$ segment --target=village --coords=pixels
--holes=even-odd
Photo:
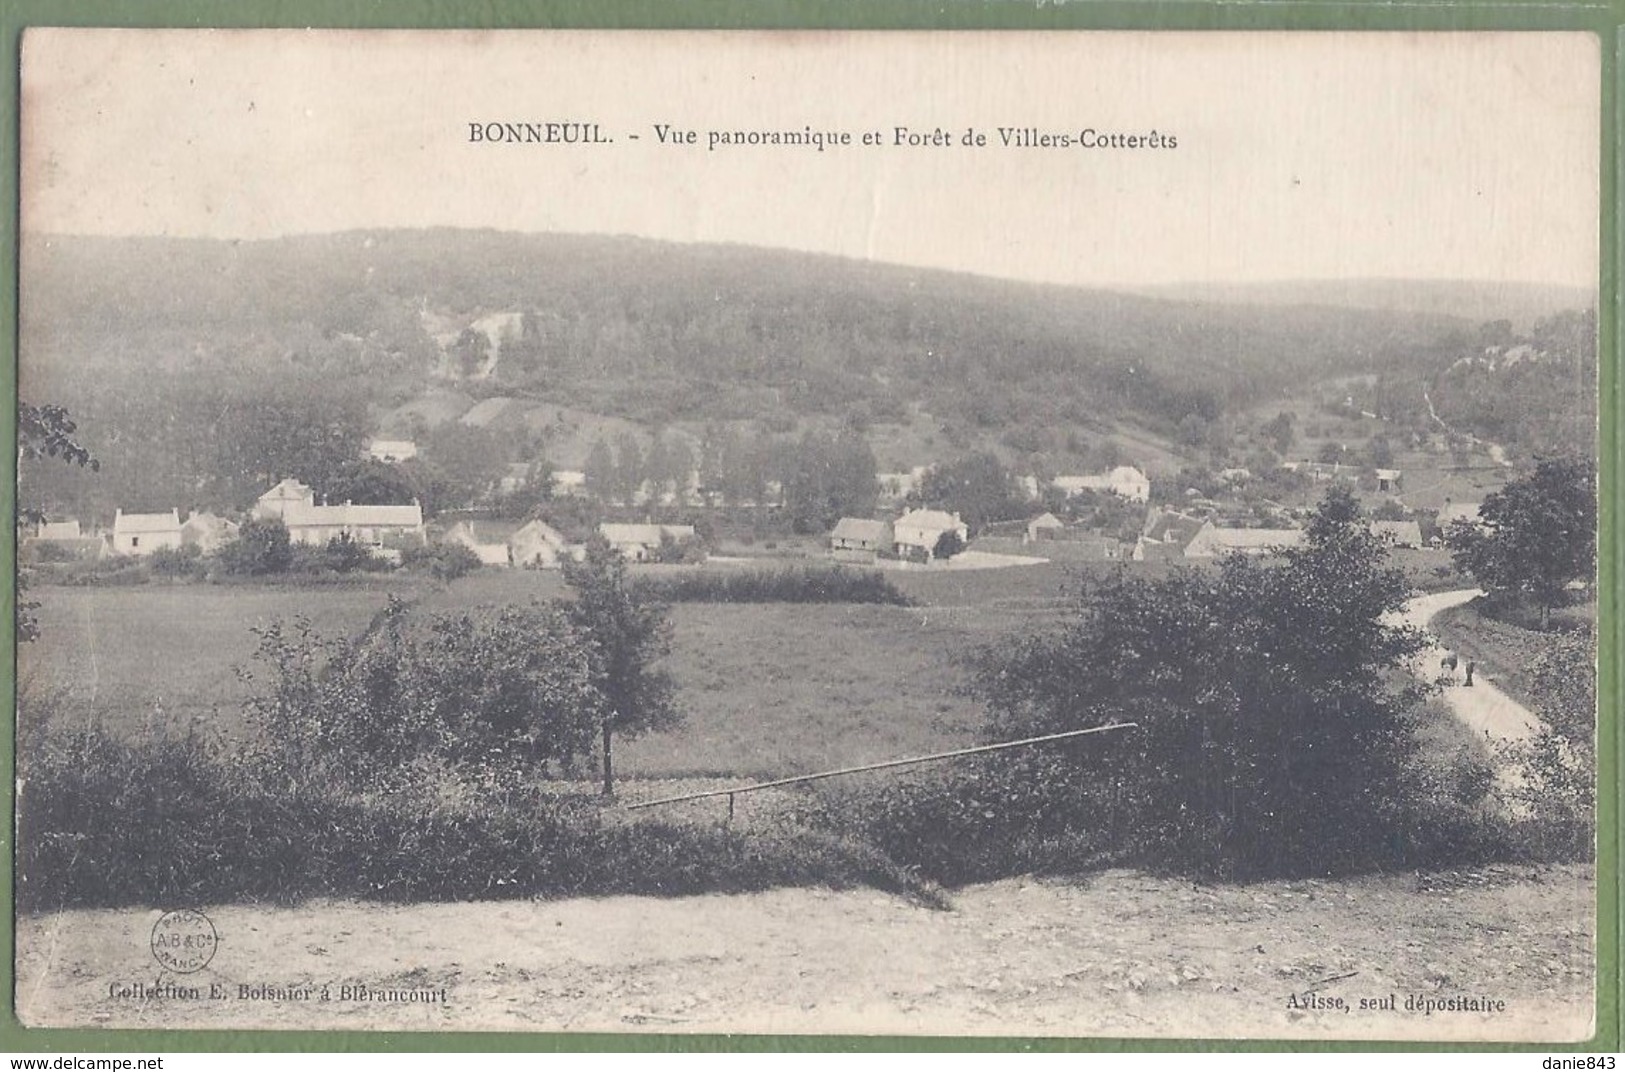
[[[603,513],[644,518],[558,526],[545,519],[545,507],[524,518],[503,517],[477,503],[430,519],[419,501],[385,503],[327,502],[300,480],[285,478],[261,494],[247,513],[235,519],[209,510],[116,511],[105,528],[66,516],[40,520],[19,533],[20,560],[25,564],[129,562],[160,554],[210,555],[238,538],[242,520],[275,518],[285,526],[291,545],[319,548],[337,540],[352,545],[380,564],[400,565],[407,550],[435,546],[463,548],[483,567],[549,569],[583,556],[586,536],[600,536],[630,563],[696,564],[776,557],[826,557],[833,562],[883,568],[995,568],[1047,562],[1210,560],[1232,552],[1260,554],[1301,545],[1306,508],[1283,505],[1260,494],[1260,481],[1246,468],[1221,468],[1215,495],[1193,487],[1169,496],[1138,466],[1122,463],[1099,473],[1055,476],[1044,482],[1032,474],[1009,480],[1014,493],[1003,511],[1019,515],[983,521],[973,530],[951,501],[929,501],[921,494],[931,467],[875,474],[875,510],[867,516],[840,516],[820,545],[802,541],[764,548],[729,546],[706,520],[731,506],[758,507],[758,502],[732,503],[703,486],[695,470],[681,487],[662,492],[646,483],[621,503],[596,500],[582,471],[551,470],[545,498],[577,503],[575,518]],[[1403,470],[1305,461],[1283,462],[1274,477],[1311,490],[1339,483],[1366,492],[1373,531],[1397,549],[1439,549],[1452,522],[1477,520],[1478,502],[1449,502],[1433,510],[1405,508]],[[372,440],[367,457],[384,465],[396,465],[418,454],[410,440]],[[516,463],[489,488],[488,496],[510,495],[526,489],[530,466]],[[775,481],[762,489],[770,510],[781,490]]]

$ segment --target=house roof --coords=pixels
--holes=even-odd
[[[422,513],[420,504],[362,504],[316,505],[306,502],[290,504],[282,518],[289,529],[305,527],[417,527],[422,525]]]
[[[1176,543],[1182,546],[1195,536],[1204,523],[1200,520],[1172,511],[1162,510],[1156,512],[1148,518],[1143,534],[1146,539],[1160,543]]]
[[[1375,475],[1379,480],[1392,481],[1400,479],[1402,475],[1402,471],[1398,469],[1376,468]]]
[[[37,528],[37,537],[43,539],[59,540],[72,539],[78,539],[82,535],[79,522],[75,519],[56,521],[41,521]]]
[[[259,501],[276,500],[296,500],[312,499],[314,494],[313,489],[294,478],[288,478],[281,481],[259,497]]]
[[[866,542],[880,542],[886,539],[886,523],[878,520],[844,517],[836,525],[831,534],[833,539],[854,540]]]
[[[940,510],[918,509],[906,513],[895,521],[895,527],[906,527],[940,531],[957,530],[965,526],[958,516]]]
[[[166,513],[119,513],[115,516],[114,527],[115,534],[137,534],[179,531],[181,524],[177,511],[173,509]]]
[[[1028,522],[1028,527],[1032,529],[1043,528],[1065,528],[1064,523],[1052,513],[1047,512]]]
[[[194,531],[205,530],[224,532],[234,531],[239,527],[234,523],[207,511],[191,513],[182,526],[183,530],[189,529]]]
[[[523,527],[521,523],[509,520],[470,520],[466,519],[458,522],[447,531],[446,538],[466,539],[477,545],[506,545],[517,532]]]
[[[1258,551],[1281,547],[1299,547],[1305,539],[1305,533],[1298,529],[1254,529],[1224,528],[1207,524],[1200,530],[1186,547],[1186,557],[1199,557],[1205,554],[1218,554],[1230,551]]]
[[[516,529],[509,538],[510,545],[523,540],[539,540],[563,548],[567,542],[561,533],[550,525],[540,520],[533,520]]]

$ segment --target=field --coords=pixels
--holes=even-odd
[[[617,771],[628,778],[785,776],[975,744],[980,707],[963,692],[976,652],[1004,636],[1057,624],[1082,579],[1121,568],[1103,563],[957,571],[893,570],[886,576],[917,605],[681,604],[672,607],[673,649],[668,662],[687,721],[675,731],[619,743]],[[482,570],[447,585],[395,580],[357,587],[153,586],[123,588],[55,587],[36,589],[44,638],[21,650],[24,689],[63,689],[71,710],[92,712],[106,724],[132,731],[199,726],[230,735],[243,731],[239,707],[255,686],[236,671],[253,668],[254,628],[303,616],[324,637],[352,636],[364,629],[392,593],[410,601],[419,613],[458,613],[485,606],[553,599],[565,590],[556,571]],[[1170,568],[1161,563],[1126,563],[1130,576],[1158,576]]]
[[[109,727],[149,730],[160,727],[215,726],[229,733],[240,728],[239,704],[252,690],[235,669],[250,667],[257,640],[251,629],[304,616],[324,636],[350,636],[362,630],[387,601],[389,591],[412,595],[410,586],[327,586],[315,588],[185,585],[106,588],[58,587],[30,589],[30,596],[40,603],[41,640],[19,648],[19,687],[26,697],[30,690],[60,691],[69,709],[94,713]]]
[[[1054,620],[1065,570],[1047,567],[957,572],[897,571],[889,576],[921,605],[682,604],[672,607],[673,649],[669,664],[687,720],[680,730],[620,743],[617,767],[623,777],[781,776],[974,744],[978,706],[962,693],[968,655],[1003,631]],[[196,585],[119,588],[38,588],[43,638],[23,649],[23,678],[30,688],[63,688],[73,710],[94,711],[106,724],[140,732],[202,724],[228,734],[241,732],[239,706],[254,686],[235,671],[253,664],[254,628],[303,615],[324,636],[352,636],[364,629],[394,591],[425,613],[461,612],[480,606],[550,599],[564,590],[558,572],[483,570],[447,585],[300,588]]]

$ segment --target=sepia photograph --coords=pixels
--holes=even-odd
[[[1574,1043],[1597,1031],[1598,311],[1603,51],[1592,33],[199,30],[28,28],[21,51],[13,1012],[28,1028]]]

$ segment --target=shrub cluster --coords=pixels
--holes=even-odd
[[[402,550],[402,564],[408,569],[425,572],[439,580],[448,581],[464,576],[481,568],[481,561],[476,553],[462,544],[450,543],[434,543],[419,547],[412,547]]]
[[[703,571],[674,576],[638,578],[636,585],[644,594],[664,602],[756,603],[777,602],[800,603],[859,603],[908,605],[911,601],[879,571],[820,566],[801,566],[770,570],[764,569]]]
[[[919,881],[868,846],[815,830],[789,829],[752,835],[724,827],[608,822],[595,798],[549,792],[542,783],[474,777],[449,767],[419,765],[398,789],[360,792],[333,777],[305,779],[295,787],[268,784],[254,764],[194,736],[132,743],[93,729],[29,736],[18,755],[28,775],[20,796],[16,894],[19,909],[29,913],[67,908],[261,901],[293,903],[317,896],[396,901],[433,901],[581,895],[745,892],[785,885],[871,886],[930,897]]]

